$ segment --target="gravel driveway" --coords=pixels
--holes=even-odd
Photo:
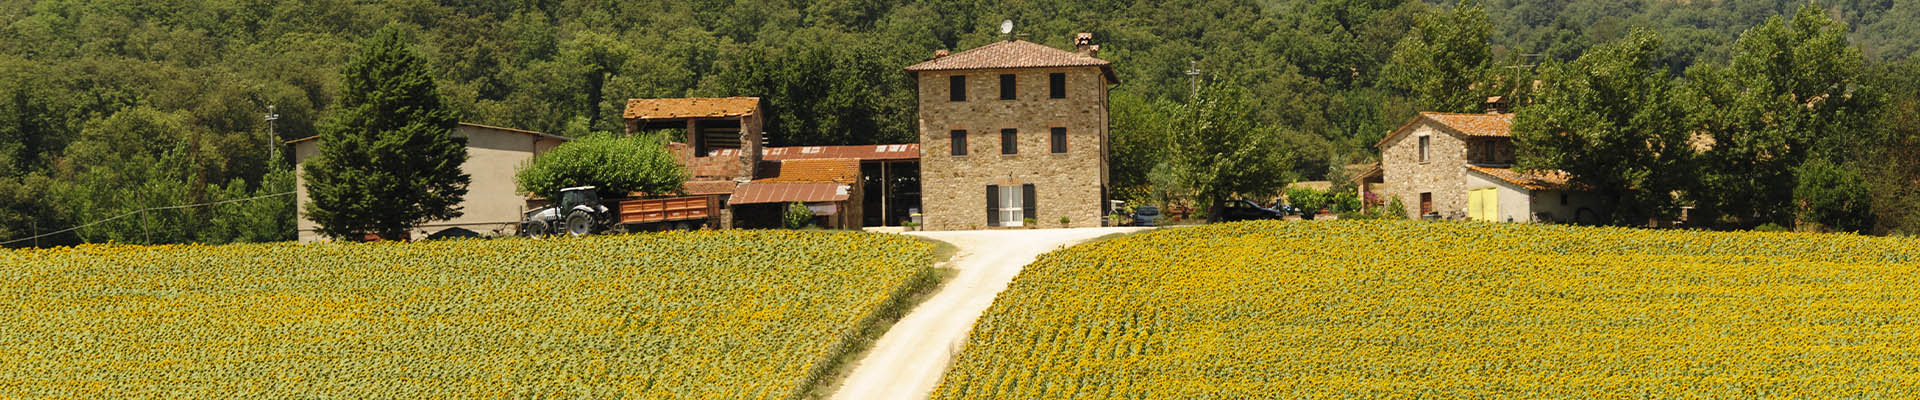
[[[1139,231],[1146,228],[1083,228],[1020,230],[936,232],[916,232],[908,234],[953,243],[959,250],[948,265],[959,272],[934,294],[903,317],[874,343],[872,350],[861,359],[834,394],[833,399],[865,400],[874,399],[925,399],[931,394],[953,358],[958,354],[972,325],[1019,272],[1041,254],[1107,234]]]

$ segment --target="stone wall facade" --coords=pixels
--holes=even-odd
[[[1035,218],[1037,227],[1058,228],[1062,217],[1070,219],[1069,227],[1099,227],[1102,223],[1108,177],[1108,83],[1100,67],[986,69],[922,72],[918,74],[922,201],[925,230],[990,229],[986,198],[987,185],[1001,185],[1017,191],[1023,184],[1035,185]],[[950,101],[950,76],[966,75],[966,101]],[[1054,73],[1065,73],[1067,95],[1062,99],[1050,98],[1050,75]],[[1002,129],[1017,129],[1017,154],[1002,154]],[[1016,99],[1000,100],[1002,74],[1015,74]],[[1052,153],[1052,128],[1066,128],[1066,153]],[[952,154],[952,131],[967,131],[965,156]]]
[[[1466,181],[1467,142],[1460,136],[1441,128],[1433,121],[1422,121],[1409,132],[1382,144],[1382,173],[1386,186],[1381,192],[1388,196],[1385,202],[1397,196],[1405,206],[1409,218],[1420,218],[1420,193],[1431,193],[1434,212],[1445,218],[1464,218],[1468,203]],[[1419,137],[1429,137],[1429,156],[1427,162],[1420,161]]]

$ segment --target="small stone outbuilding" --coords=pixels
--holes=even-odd
[[[1595,216],[1596,199],[1568,182],[1569,176],[1561,171],[1523,172],[1512,168],[1516,150],[1511,135],[1512,113],[1473,114],[1422,112],[1375,145],[1383,151],[1379,168],[1362,174],[1359,178],[1363,198],[1372,197],[1383,203],[1398,198],[1405,207],[1409,218],[1432,218],[1497,222],[1590,222]]]

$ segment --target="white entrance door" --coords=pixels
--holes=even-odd
[[[1002,226],[1013,227],[1023,226],[1024,212],[1023,196],[1020,186],[1003,186],[997,191],[1000,198],[999,205],[999,220]]]

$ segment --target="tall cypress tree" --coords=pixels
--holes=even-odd
[[[310,199],[305,216],[319,224],[318,233],[340,239],[357,239],[368,232],[389,239],[403,239],[411,229],[431,221],[461,217],[459,206],[471,178],[460,169],[467,158],[464,140],[449,135],[458,122],[455,113],[440,97],[425,60],[406,46],[399,31],[390,26],[374,34],[344,68],[342,89],[333,119],[320,129],[319,155],[305,165],[305,179]]]

